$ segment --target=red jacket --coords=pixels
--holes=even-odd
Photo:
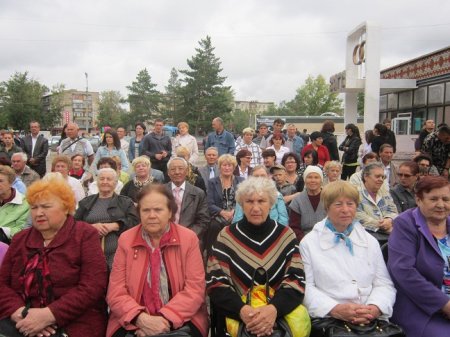
[[[326,162],[331,160],[330,157],[328,149],[323,145],[320,145],[317,150],[318,158],[318,164],[322,167],[324,166]],[[315,150],[312,144],[307,144],[303,149],[301,154],[303,159],[303,157],[305,152],[309,150]]]
[[[56,323],[59,327],[63,327],[68,335],[72,337],[83,337],[88,336],[103,337],[105,333],[106,321],[106,307],[104,299],[107,285],[107,270],[105,257],[101,249],[98,233],[91,225],[83,222],[75,222],[72,216],[68,216],[66,221],[48,247],[52,249],[49,254],[49,267],[55,300],[47,306],[56,318]],[[28,255],[32,250],[44,247],[41,233],[33,227],[22,231],[15,235],[0,270],[0,319],[6,318],[26,304],[20,295],[22,289],[18,279],[22,270],[26,264]],[[37,286],[31,292],[31,307],[39,307],[39,299],[37,295]]]
[[[203,263],[199,247],[199,242],[195,233],[188,228],[171,223],[173,236],[163,252],[164,261],[169,280],[172,297],[166,305],[160,311],[163,316],[170,321],[175,329],[180,328],[184,323],[191,321],[205,337],[208,335],[208,317],[205,302],[205,275]],[[107,301],[111,311],[107,329],[106,337],[111,337],[121,326],[128,330],[135,330],[137,327],[130,323],[140,312],[145,310],[144,306],[140,304],[149,260],[145,242],[141,235],[142,225],[138,225],[126,231],[120,236],[111,274],[107,297]]]

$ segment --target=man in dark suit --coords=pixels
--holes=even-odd
[[[193,230],[197,235],[200,241],[202,247],[203,247],[204,235],[210,221],[206,196],[203,190],[190,184],[185,180],[188,172],[188,164],[185,159],[178,157],[174,157],[168,161],[168,175],[171,181],[165,185],[173,193],[176,202],[179,209],[175,216],[175,222]]]
[[[41,178],[45,175],[46,171],[46,159],[48,152],[48,140],[44,136],[39,134],[40,130],[40,124],[33,120],[30,124],[30,134],[24,137],[22,141],[22,147],[24,151],[28,157],[28,166],[39,174]]]
[[[206,186],[208,185],[208,179],[216,177],[220,174],[219,173],[217,165],[218,157],[218,152],[217,148],[213,147],[209,147],[205,152],[206,165],[202,167],[199,167],[198,170],[200,173],[204,181]]]

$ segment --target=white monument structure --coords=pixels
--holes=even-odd
[[[385,90],[389,90],[389,92],[406,90],[416,88],[416,79],[380,79],[380,53],[381,27],[373,23],[365,22],[358,26],[348,34],[346,46],[346,68],[344,72],[334,75],[330,80],[330,89],[336,92],[345,93],[344,124],[352,123],[356,124],[357,120],[357,96],[359,92],[364,92],[364,131],[372,129],[375,124],[379,122],[379,104],[380,94]]]

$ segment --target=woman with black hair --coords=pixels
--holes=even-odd
[[[380,123],[376,123],[374,127],[373,132],[375,136],[373,140],[371,145],[372,151],[378,154],[379,150],[382,144],[389,143],[388,138],[388,130],[386,126]]]
[[[324,146],[327,147],[331,160],[335,161],[339,161],[339,155],[336,137],[334,134],[335,131],[334,122],[330,120],[326,120],[323,124],[320,132],[322,133],[323,143]]]
[[[100,158],[107,157],[118,156],[121,160],[121,165],[122,170],[127,171],[129,166],[128,160],[124,151],[121,147],[120,139],[117,133],[114,129],[110,129],[105,131],[102,142],[97,151],[95,157],[93,164],[93,167],[96,167],[98,162]]]
[[[345,129],[347,136],[344,141],[340,144],[339,149],[344,152],[342,158],[343,167],[341,177],[342,180],[347,180],[350,176],[354,174],[358,165],[358,151],[361,144],[361,140],[359,130],[357,126],[353,124],[346,124]]]

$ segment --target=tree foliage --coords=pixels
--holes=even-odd
[[[296,115],[303,115],[318,116],[325,112],[334,112],[338,113],[342,111],[342,100],[338,98],[336,93],[330,92],[329,85],[321,74],[314,78],[310,75],[306,80],[304,85],[297,89],[297,93],[294,99],[286,104],[289,114]]]
[[[52,87],[50,105],[45,109],[41,119],[37,119],[41,122],[41,128],[49,130],[52,129],[55,124],[59,124],[62,118],[61,113],[64,107],[64,96],[65,84],[58,84]]]
[[[131,85],[126,87],[130,92],[128,95],[128,101],[130,105],[130,112],[127,116],[127,125],[133,125],[137,122],[143,122],[150,121],[160,116],[159,109],[159,105],[161,101],[161,95],[159,91],[155,89],[157,85],[152,83],[150,74],[146,68],[138,72],[135,82],[134,80]]]
[[[177,121],[182,120],[182,98],[180,90],[181,88],[181,82],[179,78],[178,71],[174,68],[172,68],[168,82],[168,84],[165,88],[164,103],[164,116],[169,119],[171,123],[175,123]]]
[[[0,87],[1,87],[0,92],[1,111],[3,122],[7,124],[7,126],[19,130],[27,130],[30,121],[36,120],[40,122],[46,121],[43,112],[43,96],[49,91],[47,87],[41,84],[36,80],[29,77],[28,72],[21,73],[17,72],[7,81],[1,82]]]
[[[179,72],[185,76],[181,81],[184,85],[180,87],[179,92],[182,99],[181,115],[183,119],[195,128],[195,134],[198,134],[200,130],[205,132],[210,129],[211,121],[214,117],[220,117],[224,118],[232,111],[233,95],[231,87],[222,85],[225,81],[226,77],[219,75],[222,71],[220,59],[214,55],[214,48],[211,43],[211,39],[208,35],[206,38],[199,41],[199,47],[195,49],[196,53],[193,57],[187,60],[188,68]]]
[[[123,99],[119,91],[114,91],[104,91],[100,93],[99,108],[99,113],[97,116],[97,122],[99,126],[110,126],[116,128],[122,124],[123,120],[123,116],[125,113],[125,109],[121,105]]]

